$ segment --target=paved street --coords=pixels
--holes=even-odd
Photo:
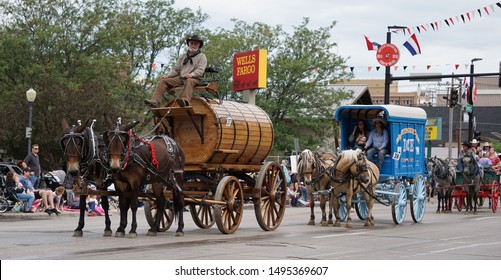
[[[185,237],[174,237],[173,227],[168,231],[155,237],[146,236],[148,226],[141,208],[138,215],[138,238],[103,238],[104,217],[86,217],[86,224],[83,238],[72,237],[72,231],[76,226],[78,218],[76,213],[64,213],[59,216],[49,216],[44,213],[28,214],[5,213],[0,216],[0,246],[2,253],[2,259],[115,259],[200,259],[242,259],[273,260],[277,259],[346,260],[501,260],[501,240],[499,236],[501,217],[498,213],[493,213],[485,206],[475,215],[455,211],[449,214],[435,214],[435,204],[428,203],[425,216],[421,224],[413,224],[409,209],[404,224],[394,225],[391,216],[391,208],[377,204],[375,211],[376,224],[374,228],[365,228],[354,212],[352,216],[354,222],[353,229],[328,227],[306,225],[309,217],[309,208],[287,208],[285,217],[277,231],[265,232],[257,224],[252,206],[245,206],[243,222],[237,231],[230,235],[221,234],[215,225],[210,230],[199,229],[193,222],[189,213],[185,212]],[[115,230],[118,225],[119,213],[113,212],[111,229]],[[318,222],[320,214],[318,207],[316,211]]]

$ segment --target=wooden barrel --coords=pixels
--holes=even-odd
[[[191,107],[181,108],[171,102],[167,103],[167,107],[152,109],[157,117],[157,122],[162,120],[159,133],[165,132],[175,140],[184,150],[186,164],[247,165],[262,164],[270,152],[274,137],[273,125],[267,114],[260,108],[254,105],[225,100],[221,105],[214,101],[198,97],[193,97],[190,103]]]

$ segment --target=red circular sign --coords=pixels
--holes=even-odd
[[[384,44],[379,47],[376,53],[376,58],[378,62],[382,65],[387,67],[395,65],[398,62],[399,58],[399,52],[398,48],[394,45],[389,43],[385,44]]]

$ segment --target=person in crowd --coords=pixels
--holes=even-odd
[[[497,154],[495,149],[493,148],[492,148],[489,156],[491,160],[492,164],[495,169],[499,169],[501,162],[501,161]]]
[[[363,120],[359,120],[352,133],[349,137],[349,141],[350,141],[352,147],[356,149],[364,149],[369,133],[364,121]]]
[[[381,170],[384,160],[384,156],[388,153],[388,149],[389,137],[388,133],[384,127],[386,122],[383,118],[379,118],[374,120],[374,129],[370,132],[369,137],[364,147],[367,151],[367,158],[371,160],[373,159],[374,155],[378,154],[378,166]]]
[[[471,147],[470,148],[472,151],[475,156],[476,154],[476,158],[478,161],[478,154],[480,150],[480,146],[479,148],[478,146],[480,142],[477,139],[473,139],[470,143],[471,143]]]
[[[27,202],[26,203],[24,211],[26,213],[34,213],[30,209],[35,199],[34,193],[30,192],[24,188],[15,172],[13,171],[9,171],[6,176],[6,183],[5,188],[6,192],[10,199],[15,200],[19,199],[19,200]]]
[[[481,152],[479,152],[479,157],[483,157],[483,154],[488,154],[489,158],[491,153],[492,148],[490,143],[488,142],[484,142],[482,148]]]
[[[479,160],[478,163],[480,166],[488,168],[493,166],[491,159],[489,157],[490,154],[486,152],[484,152],[483,154],[482,152],[482,156]]]
[[[28,167],[23,169],[23,177],[20,181],[26,191],[26,192],[34,194],[36,199],[37,196],[42,199],[42,206],[45,212],[49,214],[53,213],[60,214],[60,211],[55,208],[53,200],[54,200],[53,196],[53,192],[51,190],[43,189],[34,189],[31,179],[32,170]]]
[[[203,46],[204,42],[200,39],[198,35],[193,35],[185,40],[188,47],[188,51],[180,56],[176,64],[169,73],[161,77],[151,100],[145,98],[144,103],[152,107],[159,107],[165,93],[166,92],[173,94],[172,89],[179,86],[183,86],[181,97],[175,99],[180,107],[189,106],[193,93],[194,87],[200,83],[203,77],[207,64],[207,58],[200,50]]]
[[[31,151],[25,158],[21,164],[22,164],[22,168],[29,168],[31,169],[30,180],[32,183],[34,189],[38,189],[40,181],[41,169],[39,158],[39,145],[37,144],[33,144],[31,150]]]
[[[292,184],[290,184],[287,189],[289,200],[290,198],[290,205],[293,207],[297,207],[298,205],[298,200],[300,196],[299,190],[298,190],[296,185]]]
[[[87,205],[88,216],[96,216],[96,207],[98,203],[96,196],[97,195],[88,195],[86,200],[87,204]]]
[[[65,191],[65,188],[61,186],[59,186],[54,190],[53,194],[54,200],[53,198],[54,203],[54,207],[61,212],[63,211],[63,205],[64,201],[63,199],[63,195]]]
[[[286,160],[282,160],[282,167],[284,174],[286,182],[288,188],[291,183],[291,178],[288,166],[288,161]]]

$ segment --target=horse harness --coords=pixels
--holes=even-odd
[[[165,135],[157,135],[148,140],[143,139],[134,133],[132,129],[125,131],[121,131],[118,125],[115,130],[106,132],[106,137],[110,137],[109,132],[113,132],[110,139],[108,141],[108,151],[110,150],[110,146],[113,141],[118,141],[122,146],[122,153],[120,154],[121,162],[121,170],[125,169],[131,159],[141,167],[148,171],[147,180],[149,180],[151,175],[159,178],[168,186],[179,191],[183,191],[175,182],[174,174],[183,173],[183,170],[169,170],[169,180],[159,175],[159,171],[164,171],[159,169],[159,163],[156,156],[156,151],[152,142],[155,138],[162,138],[169,154],[171,158],[176,158],[176,153],[175,148],[177,144],[170,138]],[[137,149],[142,146],[148,146],[151,154],[151,160],[146,162],[137,151]],[[180,161],[183,159],[179,156],[177,160]],[[125,137],[125,141],[122,141],[123,137]]]
[[[74,131],[75,127],[71,128],[69,133],[65,134],[60,141],[60,146],[64,153],[65,157],[70,156],[77,157],[81,159],[80,164],[83,173],[81,177],[87,177],[89,171],[89,167],[99,164],[103,167],[107,174],[109,174],[109,169],[106,163],[106,155],[101,156],[99,146],[96,140],[96,136],[93,129],[96,120],[93,120],[90,126],[85,128],[83,132],[78,133]],[[73,152],[68,154],[66,148],[70,142],[75,148]],[[77,139],[81,140],[82,144],[81,146],[77,143]],[[65,146],[65,143],[67,140],[68,142]]]

